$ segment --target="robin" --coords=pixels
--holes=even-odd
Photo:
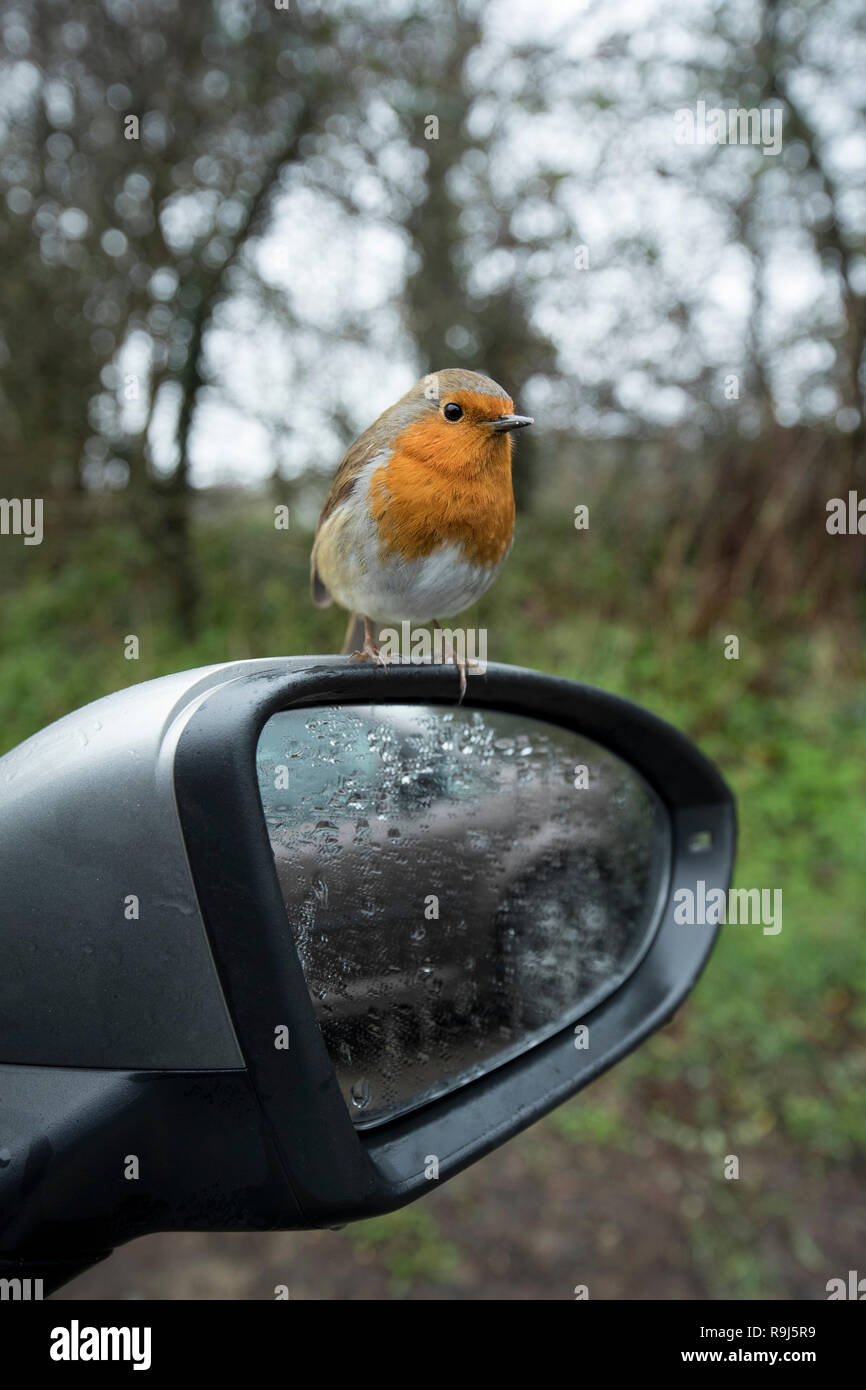
[[[511,398],[493,379],[472,371],[451,368],[425,376],[360,435],[344,456],[320,516],[311,557],[312,599],[318,608],[337,602],[352,613],[343,650],[348,652],[359,640],[363,622],[363,644],[354,657],[384,661],[372,629],[407,621],[422,624],[457,614],[478,600],[493,583],[509,552],[513,540],[514,506],[511,466],[514,431],[533,424],[533,418],[515,414]],[[465,663],[460,661],[461,695],[465,689]]]

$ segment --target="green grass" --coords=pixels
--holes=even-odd
[[[569,1143],[629,1147],[636,1126],[697,1164],[732,1152],[755,1162],[780,1143],[802,1169],[819,1174],[866,1157],[866,1058],[859,1040],[866,1022],[866,936],[862,911],[866,816],[866,698],[859,635],[764,622],[758,612],[742,608],[706,639],[687,637],[686,610],[659,620],[646,585],[619,579],[611,555],[569,527],[567,516],[561,525],[524,522],[502,580],[461,622],[488,628],[488,658],[526,665],[607,688],[636,700],[683,729],[716,761],[737,796],[740,838],[735,885],[783,889],[783,931],[772,937],[751,926],[726,927],[710,964],[680,1016],[604,1080],[544,1122]],[[313,610],[307,594],[308,535],[272,531],[265,508],[250,504],[232,519],[198,532],[195,552],[204,590],[199,638],[181,642],[167,623],[164,586],[123,526],[100,526],[53,573],[29,551],[0,617],[0,745],[4,750],[64,713],[116,688],[178,669],[242,657],[338,650],[346,621],[342,612]],[[750,1190],[747,1206],[738,1205],[730,1184],[715,1182],[706,1197],[718,1220],[692,1223],[695,1257],[714,1287],[736,1297],[778,1286],[773,1269],[750,1271],[744,1254],[749,1226],[779,1194]],[[354,1228],[358,1248],[381,1247],[395,1283],[447,1277],[457,1258],[423,1207]],[[793,1214],[789,1245],[806,1260],[811,1246]],[[140,661],[124,661],[123,641],[130,632],[140,637]],[[725,661],[722,646],[728,632],[740,636],[740,660]]]
[[[388,1273],[391,1293],[398,1297],[417,1282],[447,1284],[452,1280],[460,1265],[460,1251],[454,1243],[441,1235],[436,1221],[423,1204],[417,1203],[385,1217],[374,1218],[346,1229],[358,1259],[375,1257]]]

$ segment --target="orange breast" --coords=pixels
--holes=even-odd
[[[511,435],[498,434],[470,424],[456,429],[435,415],[416,422],[396,438],[390,460],[375,471],[370,483],[369,500],[372,513],[377,522],[381,555],[395,554],[407,560],[425,557],[440,545],[449,542],[461,545],[466,561],[484,567],[497,565],[509,548],[514,528],[514,504],[511,471]],[[496,399],[496,413],[503,413],[503,401]]]

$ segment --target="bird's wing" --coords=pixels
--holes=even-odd
[[[329,606],[333,603],[333,598],[318,573],[317,565],[316,544],[314,543],[311,558],[310,575],[312,600],[315,607],[322,608]]]
[[[381,424],[383,417],[379,417],[350,447],[339,465],[331,488],[320,513],[311,555],[311,593],[315,607],[327,607],[334,601],[317,570],[317,549],[323,530],[338,507],[351,496],[367,462],[381,449],[383,442]]]

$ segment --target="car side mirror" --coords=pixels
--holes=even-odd
[[[42,1278],[48,1291],[131,1238],[161,1230],[252,1230],[327,1227],[395,1209],[450,1177],[586,1085],[667,1020],[693,985],[712,948],[717,926],[678,924],[674,895],[728,890],[735,845],[734,801],[717,771],[683,735],[625,699],[531,671],[491,665],[458,707],[453,670],[432,665],[373,669],[339,657],[245,661],[178,674],[121,691],[60,720],[0,759],[0,1272]]]

